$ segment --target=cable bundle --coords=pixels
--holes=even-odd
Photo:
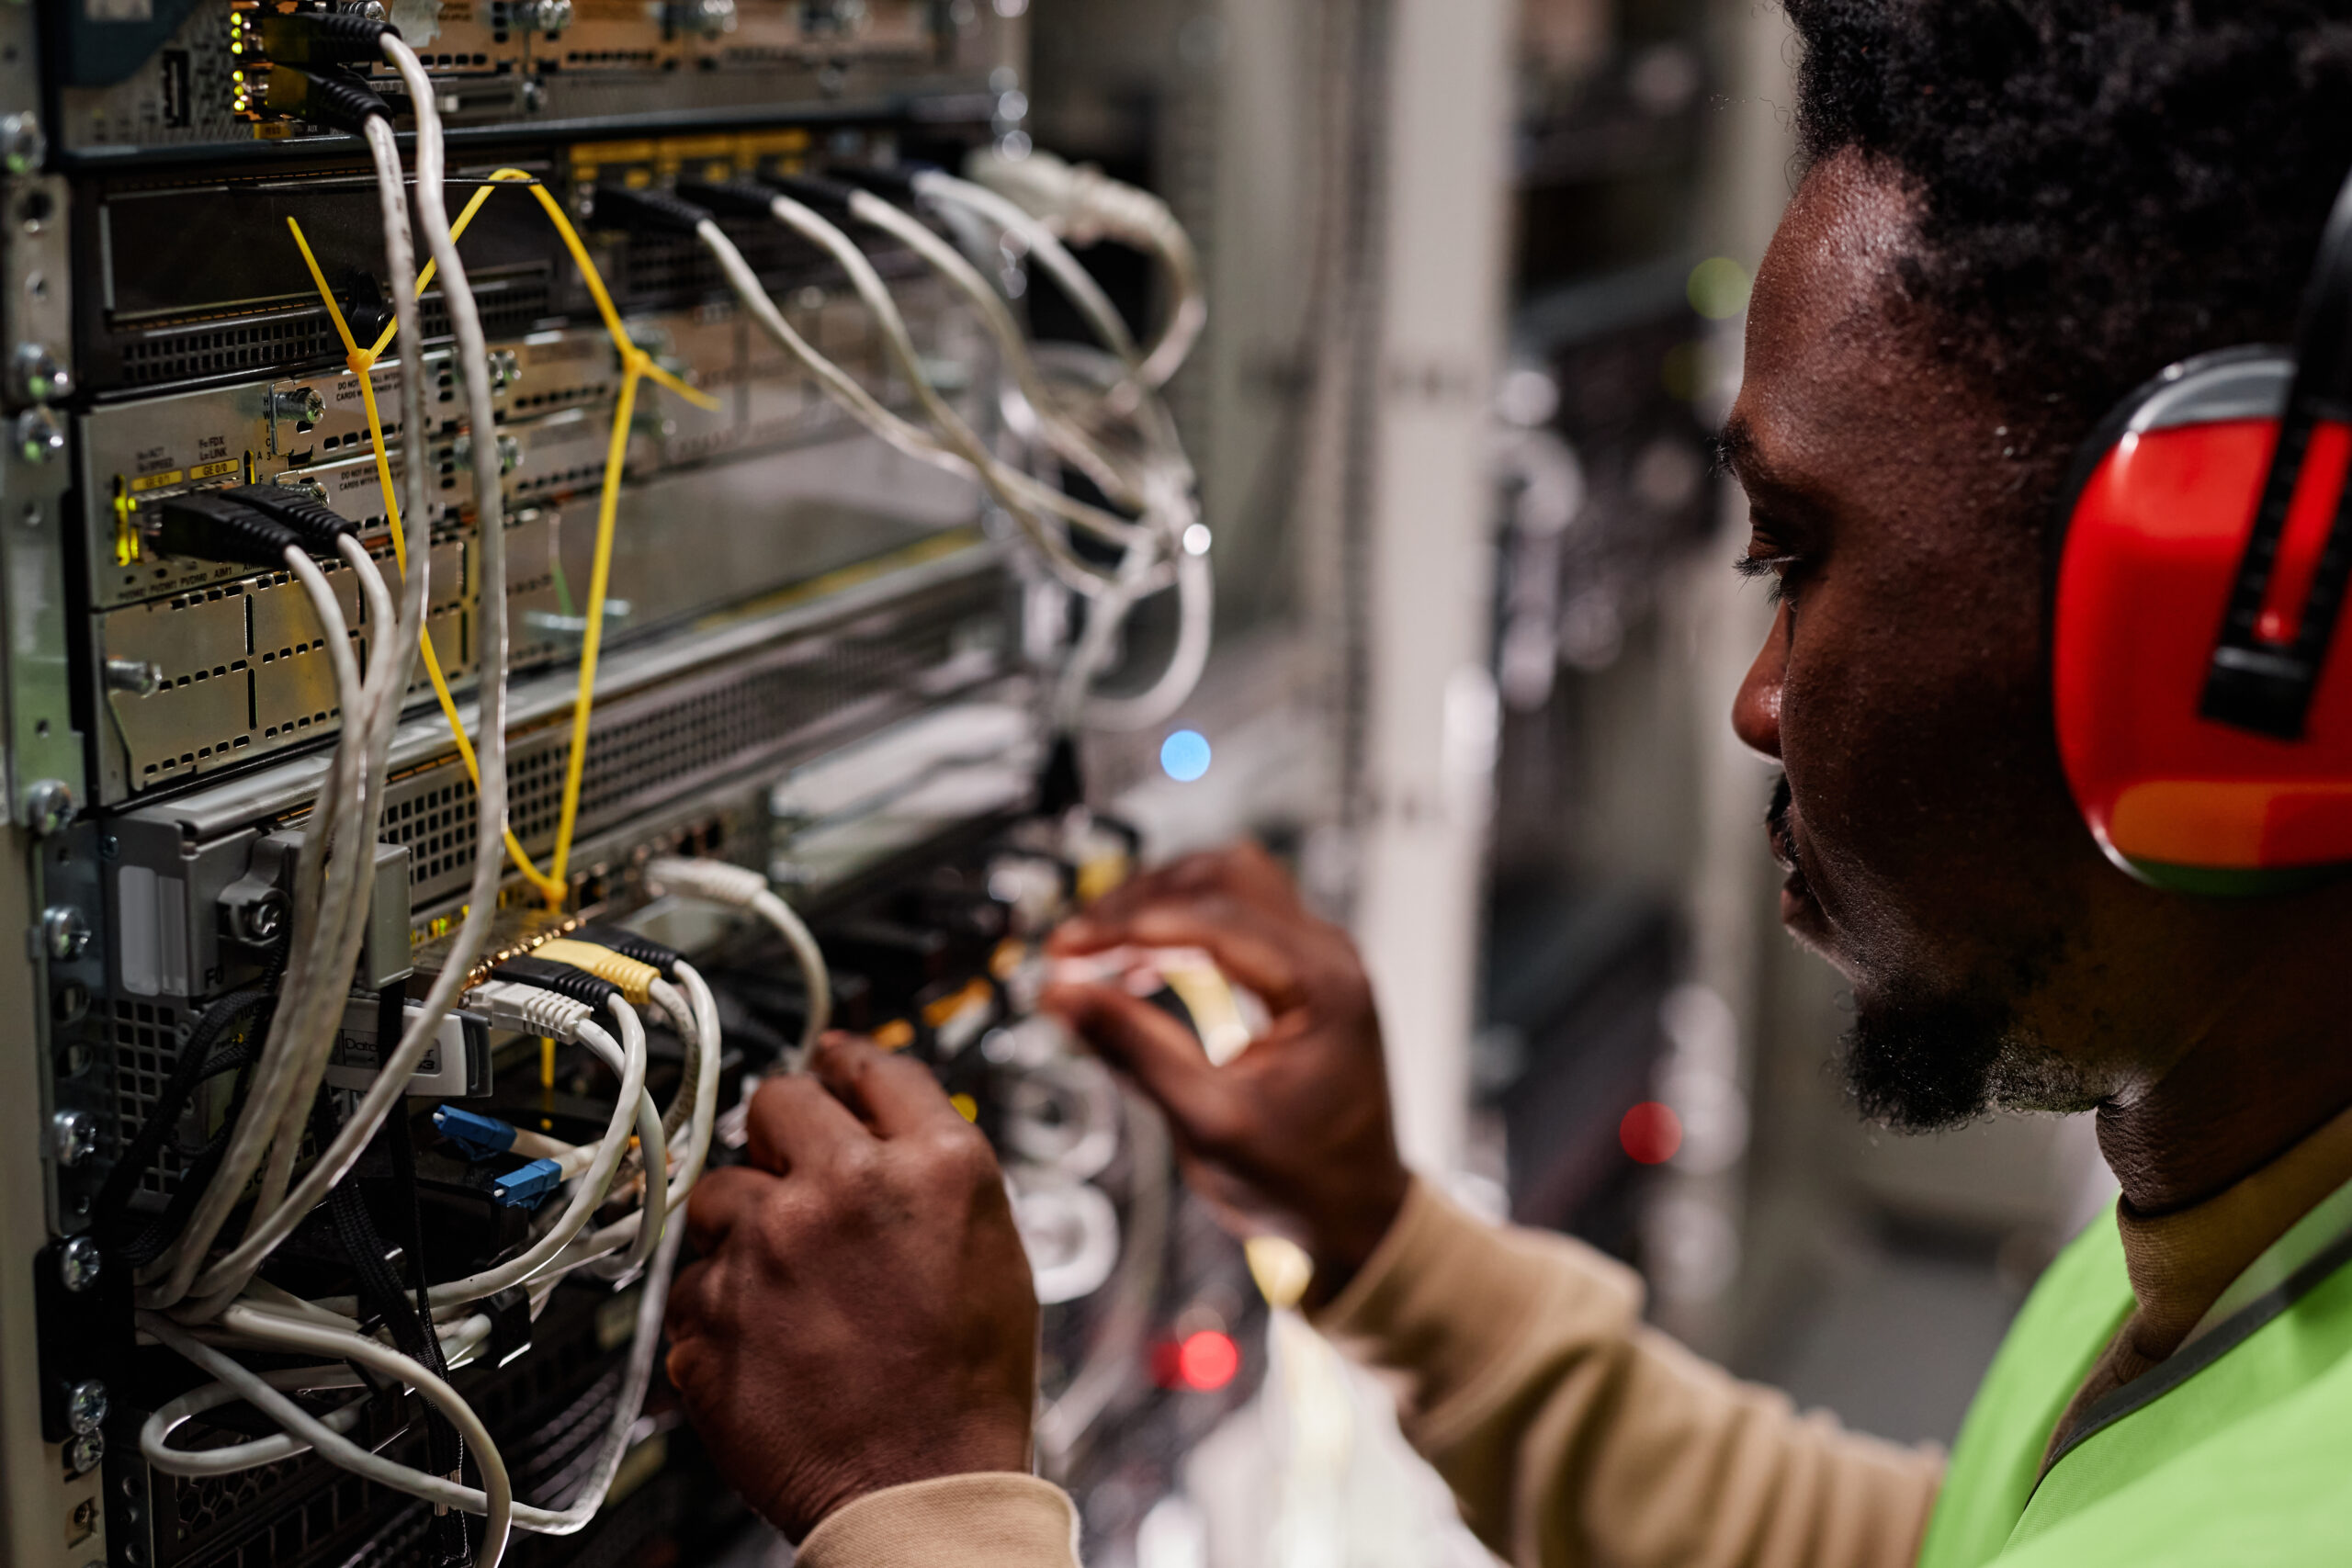
[[[480,581],[481,716],[473,760],[481,794],[472,885],[444,967],[421,1005],[385,993],[385,1050],[372,1083],[337,1127],[320,1089],[349,1000],[346,990],[369,912],[389,746],[424,636],[434,476],[421,440],[409,441],[396,501],[388,457],[377,441],[402,572],[398,604],[355,533],[330,511],[261,488],[189,498],[160,511],[158,547],[283,566],[305,590],[322,626],[345,724],[293,872],[293,919],[283,953],[257,991],[226,998],[189,1041],[172,1086],[182,1103],[203,1077],[239,1072],[229,1128],[193,1168],[136,1277],[139,1327],[217,1379],[157,1410],[141,1435],[148,1462],[175,1474],[220,1474],[312,1451],[367,1478],[484,1521],[472,1543],[458,1531],[458,1553],[495,1568],[512,1528],[568,1534],[592,1519],[626,1451],[659,1344],[660,1311],[683,1231],[663,1222],[697,1180],[710,1145],[718,1086],[718,1015],[706,986],[683,960],[641,991],[687,1046],[687,1076],[666,1117],[645,1092],[646,1037],[639,1009],[616,994],[602,1010],[509,980],[466,989],[499,904],[507,799],[504,717],[507,636],[503,496],[494,443],[477,441],[471,468]],[[459,1000],[497,1025],[577,1043],[609,1066],[620,1083],[609,1124],[594,1145],[553,1149],[544,1185],[568,1194],[533,1215],[531,1242],[514,1256],[463,1279],[426,1282],[413,1235],[413,1307],[349,1178],[367,1146],[381,1137],[398,1171],[413,1163],[403,1101],[420,1062]],[[646,1287],[613,1424],[578,1497],[560,1510],[517,1504],[492,1436],[447,1380],[492,1342],[492,1300],[517,1291],[534,1313],[564,1277],[586,1268],[616,1280],[642,1270]],[[431,84],[414,52],[389,28],[358,28],[401,74],[417,121],[414,206],[433,262],[420,276],[410,229],[408,184],[380,100],[354,111],[376,173],[401,367],[402,429],[426,431],[418,291],[436,270],[453,328],[466,409],[475,432],[494,429],[485,338],[445,206],[442,132]],[[434,1474],[400,1464],[347,1438],[366,1396],[314,1416],[288,1395],[362,1387],[360,1370],[425,1399]],[[354,1264],[356,1296],[301,1301],[257,1274],[272,1252],[323,1204]],[[277,1434],[221,1449],[174,1450],[170,1435],[187,1420],[242,1399],[281,1427]],[[339,603],[311,550],[352,570],[374,626],[364,673]],[[254,1371],[235,1351],[310,1356],[318,1365]],[[235,1246],[214,1251],[228,1220],[251,1191],[253,1201]],[[306,1135],[319,1147],[299,1182],[293,1179]],[[628,1213],[599,1227],[598,1212],[617,1201]],[[215,1050],[241,1024],[248,1039]]]
[[[860,185],[793,177],[759,184],[682,182],[678,193],[700,216],[668,196],[641,220],[692,231],[719,265],[738,299],[764,332],[814,376],[837,404],[899,452],[977,479],[1030,543],[1043,567],[1087,604],[1087,621],[1053,694],[1057,725],[1137,729],[1161,723],[1188,697],[1205,665],[1213,618],[1212,581],[1192,468],[1159,390],[1182,364],[1206,320],[1196,257],[1181,227],[1156,197],[1035,154],[1008,195],[939,172],[846,174],[903,193],[944,220],[992,227],[1007,248],[1037,260],[1072,299],[1103,344],[1100,354],[1066,345],[1042,355],[1026,340],[1000,290],[955,246],[913,214]],[[837,219],[876,230],[909,247],[974,310],[1003,356],[1012,426],[1029,431],[1045,452],[1085,477],[1119,512],[1089,503],[999,457],[939,391],[887,286]],[[896,413],[791,327],[714,215],[765,215],[811,241],[835,261],[873,316],[894,369],[908,382],[924,425]],[[1112,237],[1159,257],[1176,303],[1149,347],[1139,347],[1114,308],[1065,245],[1057,223],[1081,243]],[[1111,699],[1091,694],[1136,603],[1171,587],[1180,597],[1179,634],[1168,665],[1148,690]],[[1071,533],[1084,533],[1118,552],[1115,566],[1095,565],[1072,547]],[[597,197],[637,209],[646,195],[616,190]],[[975,172],[996,180],[1012,164],[990,156]]]

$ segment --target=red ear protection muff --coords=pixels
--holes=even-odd
[[[2349,180],[2332,211],[2299,325],[2296,349],[2243,348],[2200,356],[2168,368],[2114,410],[2079,456],[2063,505],[2053,618],[2053,698],[2059,749],[2075,801],[2102,848],[2117,863],[2150,883],[2204,892],[2266,891],[2352,862],[2352,671],[2332,657],[2352,567],[2352,194]]]

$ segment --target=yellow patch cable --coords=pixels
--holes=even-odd
[[[635,1006],[644,1007],[651,1000],[650,986],[661,978],[661,972],[652,966],[597,944],[576,940],[559,938],[538,945],[530,956],[586,972],[618,987],[626,999]]]
[[[616,309],[567,214],[544,186],[525,171],[509,168],[492,172],[492,182],[526,184],[557,230],[581,272],[622,364],[623,376],[603,480],[581,670],[556,845],[549,872],[540,873],[510,829],[503,826],[504,841],[513,863],[551,905],[559,908],[569,896],[566,874],[584,771],[584,760],[620,483],[638,383],[648,377],[699,405],[716,409],[718,402],[662,367],[628,336]],[[395,334],[398,323],[389,323],[373,345],[363,350],[357,344],[300,229],[290,216],[288,225],[346,351],[346,364],[357,377],[398,563],[406,571],[405,541],[370,372]],[[427,673],[467,771],[479,790],[479,768],[427,632],[420,645]],[[495,183],[479,187],[452,226],[452,241],[461,234],[496,187]],[[435,265],[428,259],[415,284],[420,297],[435,273]]]

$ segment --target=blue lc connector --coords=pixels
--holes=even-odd
[[[442,1136],[459,1145],[474,1159],[485,1159],[507,1153],[512,1147],[517,1132],[514,1126],[497,1119],[444,1103],[434,1111],[435,1130]]]
[[[562,1179],[560,1167],[552,1159],[537,1159],[493,1179],[490,1191],[493,1201],[503,1206],[535,1207],[558,1187]]]

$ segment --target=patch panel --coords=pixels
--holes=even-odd
[[[1006,56],[1014,33],[987,6],[910,0],[501,0],[471,5],[411,1],[392,6],[390,15],[434,77],[444,118],[454,128],[590,121],[660,121],[724,109],[754,120],[872,111],[917,96],[986,96],[988,72]],[[317,128],[239,115],[232,107],[237,73],[262,57],[253,0],[155,0],[135,8],[119,5],[63,14],[63,81],[59,93],[64,148],[95,161],[183,151],[270,150],[333,135]],[[378,66],[381,86],[398,84]]]

